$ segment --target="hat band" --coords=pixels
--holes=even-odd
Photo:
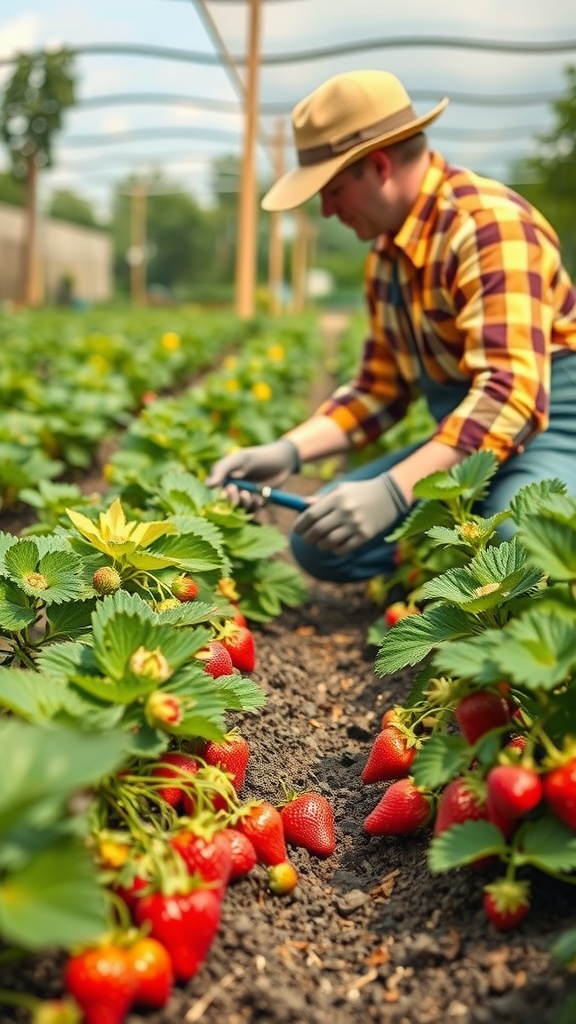
[[[364,142],[368,142],[382,135],[399,130],[417,121],[417,115],[412,105],[404,108],[365,129],[361,129],[343,137],[335,142],[313,147],[298,150],[298,162],[300,166],[308,166],[324,162],[347,151]]]

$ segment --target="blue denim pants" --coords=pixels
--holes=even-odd
[[[576,496],[576,352],[554,359],[552,363],[550,419],[548,429],[532,438],[522,452],[512,457],[500,467],[493,479],[486,499],[475,511],[486,517],[508,508],[512,499],[522,486],[545,479],[558,478],[566,485],[569,493]],[[388,529],[346,556],[339,556],[306,543],[299,535],[292,533],[290,539],[293,556],[303,570],[317,579],[335,582],[353,582],[391,573],[394,569],[392,558],[395,546],[383,539],[402,521],[400,516]],[[440,385],[427,377],[418,382],[435,419],[439,421],[459,404],[467,390],[460,386]],[[317,492],[325,493],[341,482],[370,479],[391,469],[419,446],[421,442],[380,457],[338,478]],[[510,536],[514,525],[506,521],[501,530],[502,536]]]

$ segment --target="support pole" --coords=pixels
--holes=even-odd
[[[269,253],[269,287],[271,312],[275,315],[279,315],[282,309],[283,260],[282,215],[279,211],[270,212]],[[274,139],[274,171],[276,180],[280,178],[284,172],[284,152],[285,140],[284,123],[283,119],[278,119]]]
[[[236,312],[241,319],[249,319],[254,315],[255,307],[256,260],[257,186],[255,171],[255,154],[257,131],[259,61],[260,19],[260,0],[250,0],[249,35],[247,65],[247,84],[245,100],[245,121],[243,157],[242,164],[236,271]]]
[[[146,301],[146,189],[142,183],[135,183],[132,188],[131,199],[131,248],[130,265],[131,299],[133,305],[139,306],[145,305]]]

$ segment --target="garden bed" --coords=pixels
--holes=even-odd
[[[299,885],[291,896],[279,897],[268,892],[265,869],[257,867],[251,875],[230,887],[224,902],[221,930],[203,968],[187,987],[178,987],[164,1011],[128,1017],[128,1024],[146,1021],[150,1024],[240,1024],[263,1021],[273,1024],[335,1024],[364,1019],[397,1024],[491,1024],[495,1022],[553,1024],[573,988],[572,976],[553,962],[549,950],[554,939],[576,919],[576,903],[569,887],[535,875],[531,914],[516,931],[503,937],[488,924],[481,907],[482,887],[488,877],[468,869],[439,876],[430,876],[425,865],[429,833],[403,838],[367,838],[361,829],[365,818],[379,798],[381,786],[363,786],[360,775],[383,708],[406,696],[409,680],[406,674],[380,680],[374,673],[374,648],[365,644],[366,629],[375,613],[361,586],[341,587],[314,583],[307,604],[256,630],[258,665],[253,675],[268,692],[266,708],[238,722],[253,751],[242,796],[281,800],[281,778],[296,789],[315,787],[327,795],[335,807],[338,843],[335,854],[323,861],[297,849],[291,855],[299,873]],[[60,990],[60,958],[45,956],[15,967],[3,967],[1,986],[54,997]],[[28,1019],[6,1008],[0,1014],[2,1024]]]
[[[236,723],[250,744],[251,757],[242,797],[282,801],[282,780],[292,789],[317,788],[332,801],[336,815],[337,849],[324,861],[300,849],[290,851],[300,882],[291,895],[278,898],[267,889],[267,872],[262,866],[229,888],[224,901],[221,928],[204,966],[188,986],[178,986],[164,1011],[129,1015],[126,1024],[347,1024],[351,1021],[374,1021],[389,1024],[527,1024],[572,1024],[576,1017],[574,976],[553,960],[550,950],[555,939],[576,923],[576,901],[573,888],[534,872],[531,913],[515,931],[501,935],[488,923],[482,908],[482,888],[494,873],[463,869],[433,876],[426,867],[430,830],[401,838],[370,838],[363,833],[363,822],[378,801],[384,785],[364,786],[360,776],[385,708],[405,701],[410,685],[410,672],[379,679],[374,670],[376,649],[366,643],[367,629],[377,613],[362,585],[338,586],[310,581],[308,602],[255,629],[258,665],[251,675],[267,691],[267,705],[254,715],[237,716]],[[63,953],[47,953],[0,967],[0,988],[52,999],[60,994]],[[22,1024],[30,1018],[22,1011],[0,1006],[0,1024]],[[264,517],[287,532],[294,514],[269,508]],[[4,516],[2,529],[17,534],[24,523],[16,514]],[[314,490],[315,482],[304,477],[296,484],[302,491]],[[102,490],[100,479],[85,481],[87,489]]]

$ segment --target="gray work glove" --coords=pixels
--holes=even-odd
[[[294,529],[309,545],[315,545],[322,550],[331,550],[338,555],[346,555],[380,533],[389,529],[399,516],[408,512],[409,506],[398,486],[388,472],[372,479],[360,481],[344,482],[311,502],[307,510],[300,514],[294,524]]]
[[[274,442],[240,449],[220,459],[212,468],[205,482],[210,488],[223,487],[229,479],[236,478],[276,486],[284,481],[292,474],[300,469],[300,460],[297,448],[292,442],[286,439],[280,439]],[[248,510],[258,508],[263,504],[259,497],[237,488],[230,484],[226,488],[229,499],[235,503],[239,502]]]

